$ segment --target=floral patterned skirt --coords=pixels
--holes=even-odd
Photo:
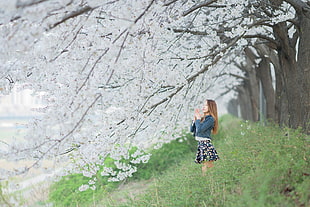
[[[219,157],[216,150],[212,144],[209,140],[205,141],[199,141],[198,143],[198,147],[196,156],[195,163],[200,164],[204,162],[205,161],[215,161],[220,158]]]

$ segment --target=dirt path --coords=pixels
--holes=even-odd
[[[118,205],[119,204],[124,203],[129,201],[133,201],[138,199],[138,196],[146,192],[146,191],[151,185],[153,181],[152,179],[148,180],[147,180],[132,182],[121,184],[117,189],[110,193],[109,192],[101,202],[100,200],[100,205],[97,206],[100,207],[107,206],[104,204],[110,204],[114,203]]]

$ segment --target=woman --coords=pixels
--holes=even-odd
[[[205,175],[208,167],[209,168],[213,167],[213,162],[220,158],[219,157],[214,147],[211,142],[212,138],[211,137],[211,133],[216,134],[218,130],[218,123],[217,106],[215,100],[206,100],[202,110],[203,114],[202,116],[199,109],[195,109],[194,120],[191,126],[190,131],[194,133],[195,138],[198,142],[198,148],[196,156],[195,162],[202,165],[202,174]]]

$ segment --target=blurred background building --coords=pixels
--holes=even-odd
[[[9,95],[0,95],[0,128],[14,127],[18,127],[15,122],[25,120],[21,122],[24,122],[34,117],[39,115],[39,113],[33,109],[39,108],[44,106],[43,101],[43,94],[38,94],[34,95],[32,91],[28,89],[21,90],[15,87]]]

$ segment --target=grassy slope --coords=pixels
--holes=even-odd
[[[193,163],[194,156],[193,152],[184,154],[183,159],[180,159],[177,165],[172,164],[162,175],[153,176],[148,185],[146,191],[144,186],[140,192],[133,189],[119,190],[109,194],[107,198],[98,202],[96,206],[209,206],[304,206],[310,206],[310,160],[310,146],[309,137],[302,134],[297,131],[287,129],[283,130],[273,126],[264,127],[257,124],[250,124],[245,122],[241,122],[226,116],[221,123],[221,131],[214,139],[214,144],[222,160],[217,161],[214,168],[209,170],[206,177],[201,176],[200,165]],[[139,189],[139,183],[134,187]]]

